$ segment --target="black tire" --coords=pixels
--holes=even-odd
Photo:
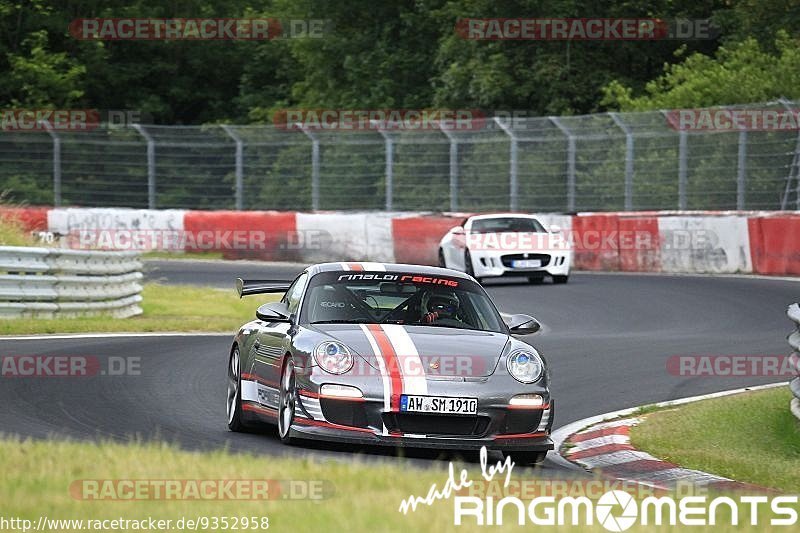
[[[512,452],[503,452],[503,456],[506,457],[511,456],[511,458],[517,465],[524,466],[531,466],[540,464],[546,459],[547,452],[518,452],[514,451]]]
[[[554,275],[553,277],[552,275],[553,283],[556,284],[565,284],[568,282],[569,276],[567,275]]]
[[[471,255],[468,249],[467,249],[464,254],[465,273],[466,273],[474,278],[474,270],[471,258]]]
[[[291,359],[288,355],[281,374],[279,397],[278,422],[278,434],[281,441],[285,444],[292,444],[294,440],[291,436],[291,425],[294,419],[296,404],[296,386],[294,366]]]
[[[447,268],[446,261],[444,255],[443,250],[440,248],[438,252],[438,266],[443,268]]]
[[[529,276],[527,281],[531,284],[538,285],[543,283],[544,277],[542,276]]]
[[[241,365],[239,349],[237,345],[232,351],[229,360],[227,375],[228,379],[227,390],[227,424],[230,431],[239,432],[245,431],[246,427],[243,421],[243,415],[241,401]]]

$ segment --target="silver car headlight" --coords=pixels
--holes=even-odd
[[[344,344],[334,341],[326,341],[318,344],[314,351],[314,357],[318,365],[325,371],[332,374],[342,374],[350,370],[354,364],[354,359],[352,354],[348,348]]]
[[[544,365],[543,361],[537,352],[532,349],[521,349],[516,350],[509,354],[506,360],[509,373],[517,380],[525,384],[533,383],[540,379],[544,371]]]

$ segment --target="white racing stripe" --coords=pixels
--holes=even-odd
[[[359,263],[365,271],[386,271],[386,267],[382,263],[372,262],[361,262]]]
[[[420,356],[412,340],[404,326],[397,324],[387,324],[382,327],[393,347],[400,363],[400,370],[403,382],[403,393],[413,395],[428,395],[427,380]]]

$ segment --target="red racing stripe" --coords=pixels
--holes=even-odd
[[[348,267],[353,271],[363,271],[364,269],[361,263],[347,263]]]
[[[386,334],[380,326],[376,324],[368,324],[367,327],[372,334],[381,352],[387,372],[389,373],[391,386],[390,395],[390,405],[393,412],[399,412],[400,396],[403,392],[403,386],[402,377],[400,373],[400,364],[396,353],[391,343]]]
[[[295,419],[294,422],[301,425],[315,426],[341,430],[362,432],[374,435],[374,433],[371,429],[341,425],[323,421],[307,419]]]

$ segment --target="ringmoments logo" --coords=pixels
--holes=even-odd
[[[496,501],[491,496],[484,499],[468,496],[455,496],[454,501],[454,524],[486,526],[509,524],[547,526],[591,526],[597,524],[609,531],[618,532],[625,531],[638,524],[643,525],[693,526],[740,525],[740,515],[746,516],[741,522],[757,526],[796,526],[798,518],[797,508],[798,496],[744,496],[730,497],[688,496],[680,498],[666,496],[648,497],[638,501],[629,493],[617,490],[604,493],[596,502],[587,497],[565,497],[558,499],[551,496],[535,497],[527,503],[516,496],[506,496]]]
[[[798,519],[798,495],[741,495],[712,497],[700,490],[686,494],[679,492],[643,494],[638,488],[639,498],[625,490],[613,488],[593,497],[582,495],[553,495],[553,491],[536,490],[532,497],[521,498],[512,478],[512,472],[515,465],[511,457],[490,466],[486,446],[480,450],[480,476],[473,479],[465,468],[456,473],[453,463],[449,463],[448,476],[443,485],[432,484],[425,496],[410,495],[401,502],[398,509],[399,513],[419,512],[423,506],[432,506],[440,501],[453,499],[454,525],[489,526],[508,524],[543,526],[588,526],[599,525],[611,532],[624,532],[636,525],[707,527],[721,525],[737,526],[741,523],[759,527],[796,526]],[[485,488],[502,483],[502,491],[496,496],[490,496]]]
[[[638,516],[638,511],[634,497],[623,491],[619,491],[615,490],[604,494],[598,501],[596,508],[596,512],[599,523],[607,530],[616,532],[625,531],[634,525]],[[619,515],[615,514],[615,509],[621,509]]]

